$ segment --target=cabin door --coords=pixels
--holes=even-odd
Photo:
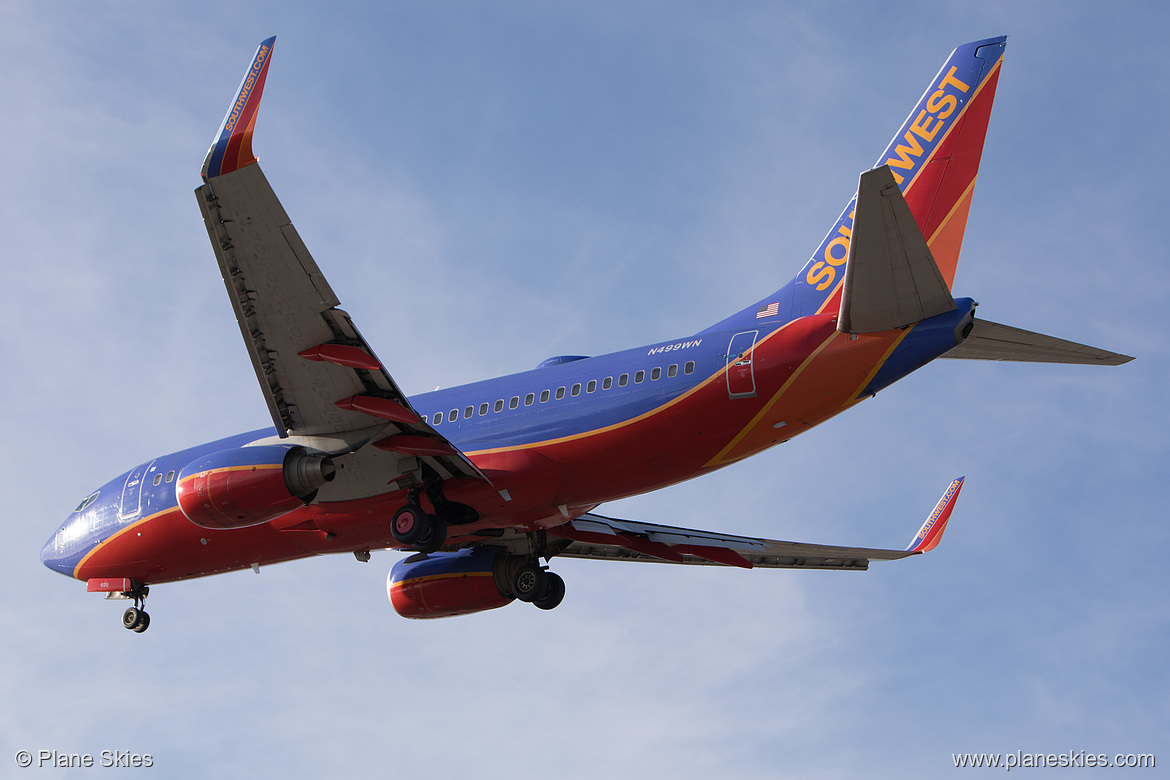
[[[730,399],[756,397],[756,391],[754,379],[753,356],[754,347],[758,332],[754,330],[736,334],[731,340],[728,350],[727,359],[727,385]]]
[[[124,520],[137,516],[141,510],[141,498],[143,483],[154,460],[132,469],[126,481],[122,494],[119,517]]]

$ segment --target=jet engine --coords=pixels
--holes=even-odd
[[[313,500],[319,488],[335,476],[335,466],[328,457],[312,453],[303,447],[255,446],[217,452],[192,461],[180,473],[176,488],[178,503],[183,514],[194,524],[209,529],[235,529],[263,523],[285,514]]]
[[[512,601],[511,576],[519,561],[501,548],[479,547],[451,553],[418,554],[396,562],[387,577],[388,596],[397,613],[403,617],[421,619],[457,616],[505,606]]]

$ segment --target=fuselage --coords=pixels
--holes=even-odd
[[[604,502],[649,491],[701,475],[789,439],[854,405],[954,347],[975,306],[970,299],[957,299],[957,310],[897,331],[852,335],[838,332],[835,312],[786,319],[783,315],[731,318],[693,336],[591,358],[562,359],[534,370],[414,396],[410,404],[437,431],[469,457],[491,482],[467,480],[447,486],[450,498],[475,507],[479,520],[450,529],[449,543],[487,537],[502,530],[533,531],[558,525]],[[172,581],[310,556],[399,546],[390,534],[389,519],[407,500],[407,490],[395,484],[375,487],[363,498],[332,501],[326,489],[313,502],[267,523],[227,530],[208,530],[189,521],[176,502],[177,474],[205,454],[272,440],[278,433],[269,427],[156,458],[116,477],[86,498],[45,544],[40,557],[47,567],[74,578],[127,577],[144,584]]]

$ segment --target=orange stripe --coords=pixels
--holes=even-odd
[[[749,433],[756,428],[760,421],[775,404],[784,393],[821,352],[837,337],[842,334],[835,331],[808,356],[753,418],[722,450],[703,466],[705,468],[720,464],[724,456],[730,451]]]

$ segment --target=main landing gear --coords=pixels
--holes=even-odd
[[[134,599],[134,606],[129,608],[123,613],[122,620],[123,627],[140,634],[146,631],[150,624],[150,616],[145,610],[145,601],[149,591],[149,587],[144,585],[127,594]]]
[[[561,603],[566,593],[566,587],[564,581],[559,575],[539,566],[536,562],[528,561],[520,566],[513,575],[511,584],[513,594],[517,600],[531,603],[543,610],[552,610]]]
[[[437,551],[446,540],[446,523],[440,516],[426,513],[416,502],[412,501],[401,508],[396,512],[391,524],[391,532],[395,540],[402,544],[412,546],[419,552],[428,553]]]
[[[462,525],[474,522],[479,519],[479,514],[473,507],[447,499],[443,492],[443,480],[428,464],[422,463],[423,481],[409,490],[407,503],[395,513],[391,525],[392,536],[398,543],[409,546],[422,553],[431,553],[440,549],[446,541],[448,525]],[[420,499],[424,492],[435,513],[430,515],[421,508]]]

